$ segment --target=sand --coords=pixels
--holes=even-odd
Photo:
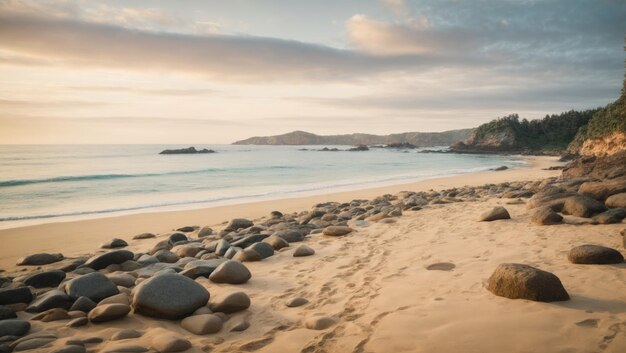
[[[221,333],[199,337],[188,333],[175,322],[151,319],[133,314],[122,320],[74,329],[64,327],[65,321],[34,324],[34,331],[42,329],[57,330],[60,336],[70,338],[102,337],[105,343],[88,345],[94,351],[112,349],[120,345],[149,345],[152,336],[161,334],[162,327],[190,339],[194,347],[186,352],[537,352],[626,352],[626,264],[604,266],[574,265],[567,261],[566,254],[571,247],[585,243],[595,243],[623,250],[619,233],[625,224],[536,226],[531,223],[529,213],[524,204],[506,204],[507,199],[490,199],[485,201],[432,205],[419,211],[408,211],[393,224],[374,223],[367,227],[355,227],[356,231],[344,237],[310,236],[304,243],[317,251],[313,256],[298,258],[291,256],[298,243],[260,262],[245,263],[252,273],[252,280],[242,285],[215,284],[205,279],[196,280],[209,289],[212,297],[235,291],[245,291],[253,301],[250,309],[232,315]],[[540,168],[554,164],[553,159],[533,158],[533,167],[522,170],[479,173],[381,189],[203,210],[129,216],[29,227],[1,233],[3,261],[10,264],[18,254],[45,250],[76,254],[95,250],[95,245],[116,235],[129,239],[130,235],[145,231],[161,232],[186,224],[214,224],[234,216],[261,217],[275,209],[286,211],[307,209],[317,201],[340,201],[402,191],[540,178],[558,175],[558,171],[545,171]],[[499,263],[517,261],[556,273],[572,298],[566,302],[543,303],[497,297],[485,289],[485,282]],[[506,206],[513,219],[485,223],[476,221],[480,213],[497,205]],[[321,332],[305,328],[305,321],[316,315],[327,315],[337,322]],[[122,328],[133,328],[145,333],[144,337],[120,342],[107,341],[112,334]],[[308,298],[309,304],[287,309],[284,301],[297,296]],[[131,248],[144,250],[162,238],[132,241]],[[243,332],[229,332],[230,328],[242,320],[249,320],[250,328]],[[148,227],[135,229],[134,221]]]

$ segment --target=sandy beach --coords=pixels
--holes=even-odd
[[[542,226],[533,224],[525,202],[507,198],[491,197],[472,201],[433,204],[416,211],[408,211],[385,222],[347,222],[354,231],[340,238],[311,233],[302,243],[294,243],[262,261],[245,262],[253,277],[247,282],[239,285],[217,283],[199,276],[195,281],[210,291],[210,302],[236,291],[244,291],[252,301],[249,309],[230,314],[219,333],[198,336],[182,328],[179,321],[159,320],[132,313],[119,320],[77,328],[66,327],[66,320],[47,322],[32,321],[32,332],[54,332],[55,339],[36,352],[47,352],[64,346],[70,340],[87,342],[88,352],[127,352],[130,347],[143,347],[152,353],[156,337],[173,334],[188,340],[192,345],[186,352],[576,352],[623,352],[626,346],[626,265],[593,266],[572,264],[566,256],[573,246],[590,243],[621,249],[623,223],[603,225],[578,225],[577,218],[566,218],[566,223],[558,226]],[[186,225],[213,226],[218,231],[226,226],[221,223],[235,217],[247,217],[256,223],[267,219],[270,212],[276,210],[286,213],[305,210],[320,202],[373,198],[382,194],[509,182],[537,180],[560,175],[560,171],[543,169],[560,163],[551,157],[529,157],[530,168],[484,172],[368,190],[189,211],[143,214],[61,223],[54,223],[1,231],[3,268],[13,270],[17,257],[36,252],[61,252],[68,257],[93,254],[101,243],[115,237],[126,239],[132,252],[145,252],[167,237],[172,229]],[[569,301],[547,303],[496,297],[484,287],[498,264],[509,262],[528,264],[557,275],[570,296]],[[510,213],[511,219],[491,222],[477,222],[482,212],[501,205]],[[319,317],[327,318],[333,324],[320,330],[309,328],[309,322]],[[125,329],[140,331],[141,337],[117,340],[111,337]],[[305,244],[316,251],[312,256],[292,257],[299,244]],[[155,239],[131,240],[133,235],[147,231],[159,234]],[[287,307],[285,303],[295,298],[304,298],[308,301],[299,307]],[[232,330],[244,322],[250,326],[242,332]],[[17,317],[26,319],[33,315],[21,312]]]

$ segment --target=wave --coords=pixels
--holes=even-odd
[[[134,178],[166,176],[187,175],[202,174],[215,172],[238,171],[260,170],[267,169],[271,170],[276,169],[292,169],[295,167],[289,166],[267,166],[269,167],[251,168],[235,168],[229,169],[213,168],[185,171],[177,171],[158,173],[117,174],[99,174],[68,176],[63,176],[47,178],[31,179],[23,179],[0,181],[0,187],[9,187],[47,183],[61,183],[66,182],[89,181],[108,180]]]

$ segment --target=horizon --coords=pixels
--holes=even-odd
[[[437,132],[474,128],[491,120],[514,113],[530,120],[571,110],[595,109],[616,100],[623,85],[625,4],[614,1],[507,1],[483,0],[479,2],[382,0],[333,2],[318,2],[190,1],[180,4],[161,1],[0,0],[0,145],[125,144],[228,144],[251,137],[280,135],[299,130],[321,135],[366,134],[384,135],[408,132]]]

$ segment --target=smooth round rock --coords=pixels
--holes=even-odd
[[[91,322],[96,323],[100,323],[114,320],[122,318],[126,316],[131,310],[130,306],[123,304],[109,304],[99,305],[91,311],[89,312],[88,317]]]
[[[216,283],[243,284],[247,282],[251,278],[251,274],[247,267],[240,262],[235,260],[231,260],[223,263],[217,267],[209,277],[210,280]]]
[[[265,242],[269,244],[273,247],[274,250],[279,250],[286,247],[289,247],[289,243],[284,239],[280,237],[273,235],[263,240],[263,242]]]
[[[294,297],[296,298],[292,298],[286,301],[285,305],[288,307],[297,307],[305,305],[309,303],[309,302],[306,298],[298,297]]]
[[[496,295],[512,299],[525,299],[544,302],[561,301],[569,300],[570,298],[558,277],[549,272],[538,269],[528,265],[512,263],[504,263],[499,265],[489,279],[487,289]]]
[[[539,225],[553,225],[562,223],[563,217],[557,213],[553,211],[550,207],[544,206],[545,207],[540,207],[533,210],[531,218],[532,222]]]
[[[154,336],[151,342],[151,347],[158,352],[163,353],[170,353],[181,352],[187,350],[192,346],[190,341],[184,338],[173,333],[165,333],[163,334],[159,333]]]
[[[126,261],[133,260],[135,255],[130,251],[126,250],[114,250],[102,254],[96,255],[90,258],[85,262],[84,266],[89,267],[95,270],[99,270],[107,267],[112,264],[121,264]]]
[[[29,304],[33,299],[33,295],[31,291],[28,287],[20,287],[16,288],[8,288],[0,289],[0,305],[6,305],[11,304],[24,303]]]
[[[274,255],[274,250],[273,246],[265,242],[257,242],[247,247],[246,249],[252,250],[258,253],[261,257],[263,259],[267,258],[273,255]]]
[[[29,322],[27,321],[16,319],[8,319],[0,321],[0,337],[7,336],[23,336],[29,331],[31,326]]]
[[[209,292],[201,285],[189,278],[178,274],[170,274],[168,273],[155,276],[141,283],[137,288],[133,298],[133,306],[136,312],[153,317],[173,320],[188,316],[197,309],[206,305],[209,299]]]
[[[0,320],[10,319],[17,318],[17,316],[16,312],[12,308],[5,306],[0,306]]]
[[[228,314],[244,310],[250,306],[251,302],[249,297],[246,293],[242,292],[235,292],[219,298],[209,304],[209,308],[214,312],[222,312]]]
[[[107,249],[111,249],[120,248],[128,246],[128,244],[125,240],[117,238],[113,238],[113,239],[101,245],[101,248]]]
[[[48,253],[36,253],[38,254],[33,254],[20,259],[16,262],[18,266],[36,266],[45,265],[53,263],[60,261],[64,259],[63,255],[59,253],[52,254]]]
[[[108,278],[103,274],[99,272],[95,272],[72,279],[66,284],[66,291],[69,296],[76,299],[82,296],[87,297],[93,301],[98,302],[105,298],[119,293],[117,286]]]
[[[181,327],[188,331],[197,335],[213,334],[219,332],[222,328],[223,324],[222,320],[219,316],[212,314],[204,314],[187,317],[181,321]]]
[[[264,258],[256,251],[251,249],[245,249],[238,251],[233,257],[233,259],[242,262],[249,262],[260,261]]]
[[[87,317],[86,316],[84,317],[77,318],[72,320],[66,324],[66,327],[69,327],[74,328],[83,326],[87,325],[89,321]]]
[[[95,308],[97,304],[93,301],[87,297],[83,296],[81,296],[74,302],[70,309],[70,311],[80,311],[86,313],[90,312],[91,310]]]
[[[294,251],[293,256],[294,257],[299,257],[310,256],[315,254],[315,250],[310,247],[306,245],[301,245]]]
[[[336,323],[336,319],[333,318],[328,316],[312,316],[314,317],[309,317],[305,322],[305,327],[309,329],[316,330],[323,330],[328,328],[332,326]]]
[[[496,207],[495,207],[491,210],[484,213],[479,217],[479,221],[484,221],[488,222],[497,220],[501,220],[510,219],[510,215],[504,207],[498,206]]]
[[[60,270],[50,270],[52,271],[47,271],[33,274],[26,277],[23,281],[25,285],[31,286],[35,288],[56,287],[65,279],[66,275],[64,271]]]
[[[299,242],[304,240],[304,235],[301,231],[292,229],[284,229],[286,230],[281,230],[274,233],[272,236],[278,237],[284,240],[289,243],[295,242]]]
[[[231,221],[227,226],[226,228],[235,231],[239,229],[243,229],[251,227],[254,225],[253,222],[247,219],[239,218],[238,218],[231,220]]]
[[[113,341],[142,337],[140,336],[144,335],[140,332],[136,330],[132,329],[124,329],[117,332],[111,336],[110,340]]]
[[[624,257],[618,250],[598,245],[587,244],[572,248],[569,253],[568,256],[569,261],[575,264],[616,264],[624,262]]]
[[[329,226],[325,228],[324,227],[323,233],[324,235],[333,236],[342,236],[348,234],[353,231],[350,227],[346,226]]]

